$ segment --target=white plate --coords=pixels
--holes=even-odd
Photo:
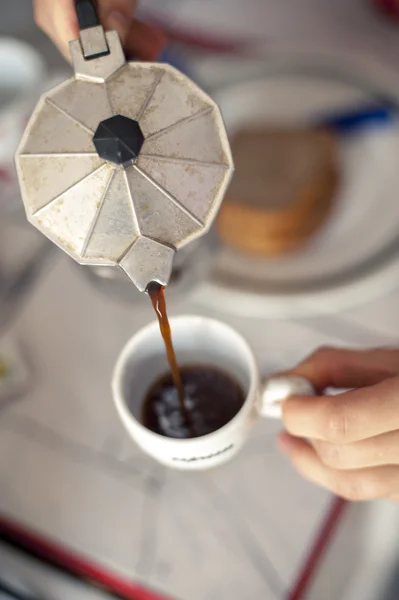
[[[340,139],[340,188],[332,215],[324,227],[305,246],[293,253],[270,259],[253,259],[224,246],[217,256],[212,277],[199,291],[198,300],[246,316],[290,316],[334,311],[366,300],[390,290],[399,280],[399,205],[397,194],[399,187],[399,122],[394,121],[389,125],[370,126],[361,132]],[[341,79],[334,75],[311,70],[298,66],[285,68],[285,72],[270,74],[262,80],[237,84],[220,92],[217,99],[220,105],[230,134],[239,127],[251,124],[300,124],[313,122],[323,115],[379,101],[375,95],[359,85],[350,83],[346,72]],[[381,90],[381,96],[390,97],[385,90]]]

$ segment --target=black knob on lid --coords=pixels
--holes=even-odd
[[[99,125],[93,137],[93,142],[100,157],[119,166],[137,159],[144,141],[144,136],[137,121],[121,115],[117,115],[102,121]]]

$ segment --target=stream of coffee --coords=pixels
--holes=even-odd
[[[164,341],[168,361],[170,368],[173,381],[178,391],[180,404],[183,416],[187,421],[188,419],[187,412],[184,401],[184,388],[179,367],[177,361],[173,345],[170,326],[167,314],[165,295],[165,288],[161,285],[153,281],[148,287],[147,292],[150,298],[158,319],[161,333]]]
[[[202,364],[179,367],[173,346],[170,326],[166,309],[165,288],[156,283],[151,283],[147,290],[158,319],[161,332],[165,345],[170,371],[155,381],[149,390],[143,404],[142,413],[142,421],[147,428],[158,434],[174,438],[194,438],[213,432],[226,424],[237,414],[245,400],[245,395],[241,386],[233,377],[213,365]]]

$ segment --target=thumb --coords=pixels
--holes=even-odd
[[[69,46],[69,41],[77,38],[79,33],[77,16],[73,0],[59,0],[55,2],[52,0],[34,0],[34,11],[36,23],[53,41],[68,61],[70,59]]]
[[[384,348],[362,351],[333,348],[321,348],[306,359],[290,372],[290,374],[302,376],[309,380],[320,394],[326,387],[343,388],[356,388],[374,385],[388,378],[398,375],[399,371],[399,349]]]

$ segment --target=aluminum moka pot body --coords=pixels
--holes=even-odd
[[[224,124],[218,106],[189,79],[169,64],[126,62],[117,32],[105,32],[100,25],[82,31],[79,39],[71,42],[70,47],[75,75],[41,97],[28,124],[16,155],[17,170],[27,219],[80,264],[115,266],[122,268],[140,291],[144,291],[152,280],[167,286],[171,273],[175,252],[208,231],[215,217],[232,175],[233,163]]]

